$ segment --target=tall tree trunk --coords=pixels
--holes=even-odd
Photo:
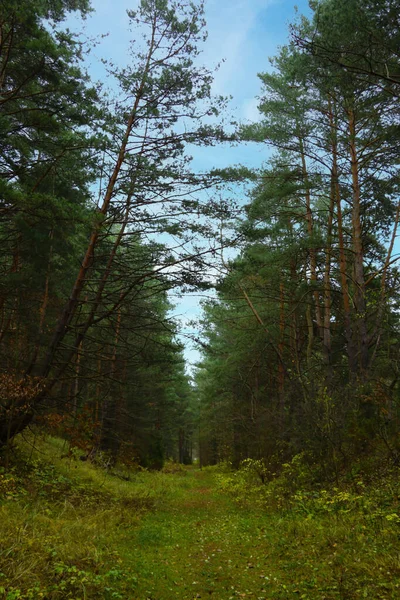
[[[53,250],[53,244],[54,230],[52,229],[49,235],[51,241],[48,260],[46,272],[45,283],[42,302],[39,311],[39,321],[37,337],[35,347],[31,361],[29,366],[26,371],[26,374],[29,375],[36,362],[39,352],[41,340],[43,334],[44,326],[49,299],[49,287],[51,271],[51,266]]]
[[[128,119],[124,135],[119,150],[115,165],[107,186],[101,208],[98,210],[102,218],[97,221],[90,237],[89,243],[69,299],[60,318],[50,345],[46,359],[40,371],[41,377],[47,377],[51,369],[54,357],[60,344],[64,338],[77,308],[80,296],[86,280],[88,272],[92,264],[94,256],[94,252],[107,215],[114,192],[118,177],[126,157],[127,147],[136,119],[140,101],[143,95],[150,68],[152,56],[155,49],[155,29],[156,25],[154,19],[151,42],[147,54],[147,58],[140,84],[136,94],[132,109]],[[142,144],[142,153],[145,140],[145,135]]]
[[[132,178],[130,185],[131,189],[126,199],[124,216],[119,231],[114,240],[104,272],[99,282],[94,300],[91,303],[91,307],[89,313],[84,322],[81,326],[70,351],[63,363],[58,370],[53,378],[49,381],[43,393],[46,393],[51,390],[56,381],[61,377],[69,363],[72,361],[76,351],[86,335],[95,318],[97,309],[103,297],[103,294],[112,271],[113,264],[129,223],[129,217],[133,199],[135,185],[145,148],[145,142],[148,124],[146,124],[145,134],[143,137],[141,148],[137,160],[136,170]],[[120,300],[122,301],[124,295],[121,291]]]
[[[280,357],[283,357],[284,349],[285,318],[285,304],[284,285],[282,281],[280,284],[280,300],[279,323],[279,343],[278,348]],[[285,372],[282,360],[278,360],[278,380],[279,400],[280,406],[281,420],[283,420],[284,411],[285,403],[284,388],[285,384]]]
[[[331,286],[331,278],[330,274],[331,270],[332,250],[332,235],[333,217],[335,201],[335,186],[334,175],[332,171],[331,178],[331,184],[330,199],[328,217],[325,256],[324,283],[324,320],[323,339],[324,357],[326,372],[326,379],[327,387],[330,388],[332,380],[332,361],[331,322],[332,293]]]
[[[311,361],[314,342],[314,326],[312,316],[312,305],[311,300],[306,299],[306,312],[305,310],[308,334],[307,339],[307,348],[306,353],[307,365],[310,365]],[[305,263],[304,268],[304,277],[306,282],[308,281],[307,270],[307,266]]]
[[[103,413],[101,437],[100,445],[102,449],[111,451],[114,459],[116,459],[118,453],[120,442],[119,428],[120,424],[119,420],[120,414],[120,404],[118,398],[120,394],[119,386],[116,385],[117,361],[121,324],[122,314],[121,308],[118,309],[114,341],[113,346],[113,350],[110,363],[110,378],[111,382],[109,395],[105,397],[103,405]]]
[[[369,339],[369,346],[374,344],[374,348],[372,356],[370,360],[370,366],[375,358],[377,353],[383,328],[382,323],[384,315],[384,310],[386,303],[386,285],[388,268],[389,268],[396,238],[400,216],[400,202],[398,202],[396,211],[395,220],[393,227],[391,239],[388,251],[382,271],[380,286],[380,296],[376,313],[374,330]],[[373,279],[369,278],[366,283],[366,285]]]
[[[2,321],[2,325],[0,331],[0,342],[1,342],[8,330],[13,321],[13,317],[15,318],[16,307],[18,303],[18,296],[15,297],[15,301],[13,306],[10,310],[8,317],[6,316],[5,307],[5,297],[3,296],[0,300],[0,308],[3,309]],[[22,236],[18,235],[13,254],[13,258],[10,273],[17,273],[20,269],[20,249],[21,237]]]
[[[346,248],[344,237],[343,219],[339,178],[338,159],[337,136],[336,108],[334,103],[330,102],[329,107],[329,118],[331,131],[332,149],[332,175],[336,206],[338,237],[339,263],[341,292],[343,306],[344,320],[344,325],[347,348],[347,353],[350,373],[354,373],[357,368],[357,363],[356,348],[354,344],[351,317],[351,307],[348,281]]]
[[[75,368],[75,372],[73,386],[73,395],[72,412],[75,418],[76,418],[78,410],[79,383],[81,364],[82,345],[82,341],[76,354]]]
[[[317,286],[317,259],[316,252],[312,238],[314,233],[313,216],[312,217],[311,200],[310,185],[304,146],[304,142],[301,136],[299,136],[299,143],[301,159],[303,180],[305,192],[306,206],[306,213],[307,229],[310,240],[309,256],[310,258],[310,279],[314,301],[316,321],[319,335],[322,339],[323,326],[319,292],[316,288]],[[311,344],[310,352],[312,349],[312,345]]]
[[[50,379],[49,374],[53,366],[56,354],[69,329],[72,320],[76,312],[84,285],[94,257],[94,252],[105,223],[105,218],[109,210],[118,177],[125,160],[129,139],[136,120],[140,101],[144,92],[151,65],[152,56],[156,48],[155,38],[156,32],[156,12],[153,23],[152,35],[140,84],[136,92],[135,98],[131,112],[128,118],[124,135],[120,145],[118,155],[104,195],[102,205],[99,211],[101,219],[97,220],[90,237],[89,242],[69,299],[66,304],[56,327],[44,361],[37,373],[44,383],[36,399],[24,410],[19,419],[15,419],[6,437],[1,434],[4,429],[1,417],[0,419],[0,446],[6,443],[6,438],[12,437],[27,426],[33,418],[37,406],[41,403],[57,382],[60,376],[74,357],[93,320],[94,314],[101,299],[105,284],[111,270],[111,266],[126,225],[122,226],[121,231],[113,248],[106,270],[106,274],[101,283],[97,296],[85,325],[77,336],[67,359],[59,369],[56,375]],[[145,141],[143,137],[141,154],[143,152]],[[133,197],[131,192],[128,198]]]
[[[291,316],[291,334],[292,360],[295,366],[297,378],[300,381],[303,393],[303,397],[306,398],[307,394],[303,378],[302,370],[300,365],[299,338],[298,309],[298,303],[293,293],[290,293],[289,298],[289,312]],[[298,286],[298,275],[295,262],[292,260],[290,265],[291,285],[295,290]]]
[[[358,354],[358,362],[359,370],[357,374],[361,381],[365,379],[368,365],[368,341],[366,308],[365,289],[364,264],[362,232],[361,213],[361,197],[359,175],[359,162],[356,143],[356,124],[354,111],[351,107],[348,111],[349,143],[351,166],[352,188],[352,198],[353,202],[352,211],[353,251],[353,260],[354,300],[356,312],[356,323]]]

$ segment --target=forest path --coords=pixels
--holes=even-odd
[[[21,441],[11,472],[0,471],[0,600],[235,600],[241,597],[262,600],[400,600],[398,477],[369,490],[322,490],[310,499],[306,492],[295,501],[287,502],[279,509],[271,500],[257,503],[257,491],[246,490],[243,478],[237,488],[244,504],[239,505],[231,494],[237,484],[235,473],[167,464],[161,472],[140,471],[107,473],[86,461],[65,460],[63,439],[39,438],[36,449],[27,441]]]
[[[237,507],[231,499],[218,490],[212,472],[189,469],[182,475],[171,475],[176,483],[176,493],[155,511],[147,514],[131,534],[129,551],[134,561],[130,568],[139,575],[134,600],[154,600],[212,598],[221,600],[240,597],[265,599],[271,597],[268,593],[269,582],[272,577],[268,570],[268,543],[265,522],[268,516]]]
[[[21,442],[19,458],[9,473],[0,472],[0,490],[6,494],[0,501],[0,600],[222,600],[245,598],[260,600],[399,600],[400,588],[398,493],[397,475],[388,488],[382,486],[370,491],[320,491],[317,504],[304,495],[304,503],[287,503],[279,509],[270,502],[254,507],[256,496],[239,486],[240,495],[248,503],[239,505],[228,491],[234,489],[235,473],[166,464],[162,472],[136,471],[129,473],[106,473],[88,462],[62,459],[64,442],[56,438],[37,439],[38,449],[33,453],[31,444]]]

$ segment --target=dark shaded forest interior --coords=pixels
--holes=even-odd
[[[299,16],[289,29],[287,42],[260,75],[259,118],[255,123],[231,122],[229,99],[213,93],[213,70],[200,61],[206,38],[205,10],[201,1],[143,0],[126,17],[135,34],[127,67],[103,61],[113,87],[91,81],[85,60],[91,44],[63,25],[70,14],[89,15],[90,0],[4,0],[0,1],[0,487],[6,545],[0,550],[0,597],[6,600],[44,598],[183,598],[252,596],[262,598],[398,598],[400,567],[395,541],[399,522],[400,414],[399,268],[400,4],[394,0],[310,0],[311,17]],[[63,495],[89,514],[109,502],[127,520],[124,502],[132,504],[133,519],[156,519],[164,488],[173,515],[173,505],[202,495],[203,486],[223,524],[237,518],[238,536],[251,555],[244,529],[257,540],[263,530],[242,523],[274,514],[288,540],[294,527],[308,551],[321,554],[322,571],[309,590],[310,573],[258,591],[251,581],[255,559],[248,558],[242,587],[226,580],[216,592],[209,583],[198,593],[189,587],[153,589],[145,565],[149,555],[136,565],[146,583],[138,583],[135,573],[120,587],[97,566],[99,580],[73,585],[90,568],[63,555],[43,581],[32,581],[2,559],[23,551],[9,532],[25,526],[20,513],[32,492],[35,506],[57,507]],[[226,148],[231,144],[265,147],[265,162],[254,169],[239,165],[199,172],[191,165],[193,148]],[[192,338],[202,355],[192,372],[185,364],[185,348],[173,298],[192,293],[205,296]],[[319,518],[321,540],[335,548],[339,541],[365,548],[365,562],[358,568],[344,549],[340,563],[334,550],[335,577],[328,575],[330,560],[320,548],[310,547],[305,521]],[[367,547],[373,538],[383,561],[378,567]],[[388,575],[371,582],[369,570],[380,569]],[[112,478],[127,482],[127,488],[113,488]],[[109,488],[101,500],[101,472]],[[67,463],[78,470],[75,480],[65,469]],[[318,537],[316,523],[307,526]],[[211,527],[204,536],[219,535]],[[216,547],[203,550],[215,557]],[[328,529],[338,528],[330,541]],[[56,525],[61,513],[51,515]]]

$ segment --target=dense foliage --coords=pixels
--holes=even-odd
[[[399,3],[392,0],[309,0],[314,15],[292,24],[289,41],[260,76],[259,121],[227,132],[217,121],[226,100],[211,95],[212,73],[200,65],[199,46],[205,39],[202,0],[140,0],[136,11],[128,11],[129,24],[137,32],[126,67],[106,66],[118,92],[92,84],[84,68],[87,46],[63,26],[71,11],[84,17],[91,9],[88,0],[0,0],[0,483],[0,600],[170,598],[234,597],[325,599],[397,598],[400,585],[399,556],[400,374],[398,234],[399,216]],[[203,354],[192,381],[187,373],[170,297],[214,287],[215,293],[204,305],[198,342]],[[195,145],[210,145],[234,139],[236,144],[257,143],[268,149],[270,159],[255,172],[242,166],[193,173],[188,152]],[[250,191],[244,199],[238,185],[244,181]]]
[[[191,214],[202,211],[191,191],[210,184],[208,180],[189,171],[185,144],[210,144],[219,136],[219,130],[198,122],[201,115],[218,114],[218,105],[210,97],[211,74],[195,62],[203,35],[202,3],[169,3],[162,0],[142,0],[137,11],[128,13],[131,24],[140,30],[140,40],[132,50],[132,63],[122,69],[109,68],[120,89],[115,102],[91,84],[83,70],[82,47],[73,34],[63,32],[61,21],[70,10],[89,11],[88,2],[3,2],[1,6],[1,122],[2,132],[0,237],[2,245],[0,303],[1,317],[0,340],[1,369],[0,404],[0,444],[5,445],[35,420],[72,437],[74,442],[93,454],[103,450],[114,458],[128,448],[127,456],[147,466],[162,466],[165,454],[187,461],[191,459],[190,436],[194,426],[190,407],[191,389],[184,369],[181,344],[177,344],[175,326],[169,316],[168,291],[175,286],[190,286],[201,279],[200,248],[194,244],[192,227],[198,227]]]
[[[246,208],[246,217],[237,225],[245,241],[239,256],[226,265],[226,274],[219,283],[217,300],[205,307],[204,332],[208,340],[198,375],[198,389],[202,404],[201,452],[204,463],[231,460],[237,465],[246,458],[267,459],[277,467],[299,453],[318,466],[315,478],[337,477],[361,455],[376,452],[398,463],[399,389],[398,385],[399,333],[398,308],[399,274],[396,265],[396,240],[399,215],[398,190],[398,76],[400,65],[389,16],[393,7],[391,2],[367,2],[353,1],[327,0],[313,4],[313,20],[302,19],[292,27],[292,39],[272,61],[272,70],[259,76],[263,85],[259,107],[261,122],[240,129],[240,138],[266,144],[274,149],[273,156],[261,171]]]
[[[72,33],[63,31],[61,22],[73,10],[84,15],[91,9],[87,1],[7,2],[1,3],[0,89],[1,93],[0,236],[2,248],[0,294],[0,442],[3,447],[34,421],[68,437],[90,457],[123,457],[149,467],[161,467],[166,455],[190,462],[200,404],[200,460],[206,464],[231,459],[236,466],[249,457],[279,465],[299,454],[315,465],[315,478],[340,476],[361,454],[374,452],[398,462],[398,275],[396,249],[398,221],[398,97],[400,68],[394,6],[389,0],[325,0],[311,3],[315,15],[309,20],[301,17],[291,28],[291,39],[272,61],[270,71],[261,74],[260,122],[238,128],[235,140],[257,142],[273,149],[273,156],[256,174],[240,168],[200,175],[191,171],[186,145],[208,145],[228,138],[221,126],[211,126],[225,100],[211,98],[212,74],[198,62],[199,45],[204,39],[203,3],[142,0],[137,11],[127,11],[130,23],[140,34],[131,51],[130,65],[108,68],[120,89],[116,101],[92,84],[84,70],[83,53],[87,50]],[[224,264],[215,300],[205,305],[203,359],[198,369],[196,394],[188,381],[168,293],[204,285],[207,265],[215,263],[224,229],[243,243],[237,257]],[[239,181],[249,176],[255,181],[242,218],[233,227],[228,202],[207,199],[198,191],[222,181]],[[200,240],[206,240],[212,253],[210,261],[202,260],[207,250]]]

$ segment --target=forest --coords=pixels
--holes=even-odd
[[[202,53],[207,45],[207,8],[201,0],[139,0],[125,18],[134,35],[125,67],[102,56],[107,81],[94,81],[86,58],[95,50],[101,54],[102,40],[89,41],[66,26],[70,17],[84,20],[94,11],[88,0],[0,0],[0,600],[61,599],[278,598],[326,599],[399,598],[400,451],[399,190],[400,3],[395,0],[309,0],[309,15],[298,14],[287,30],[287,39],[258,75],[257,120],[236,120],[230,116],[232,98],[214,93],[215,68],[203,62]],[[199,171],[191,157],[199,149],[224,155],[231,146],[261,148],[258,167],[228,163]],[[195,367],[189,367],[176,301],[192,293],[203,297],[192,340],[201,355]]]

